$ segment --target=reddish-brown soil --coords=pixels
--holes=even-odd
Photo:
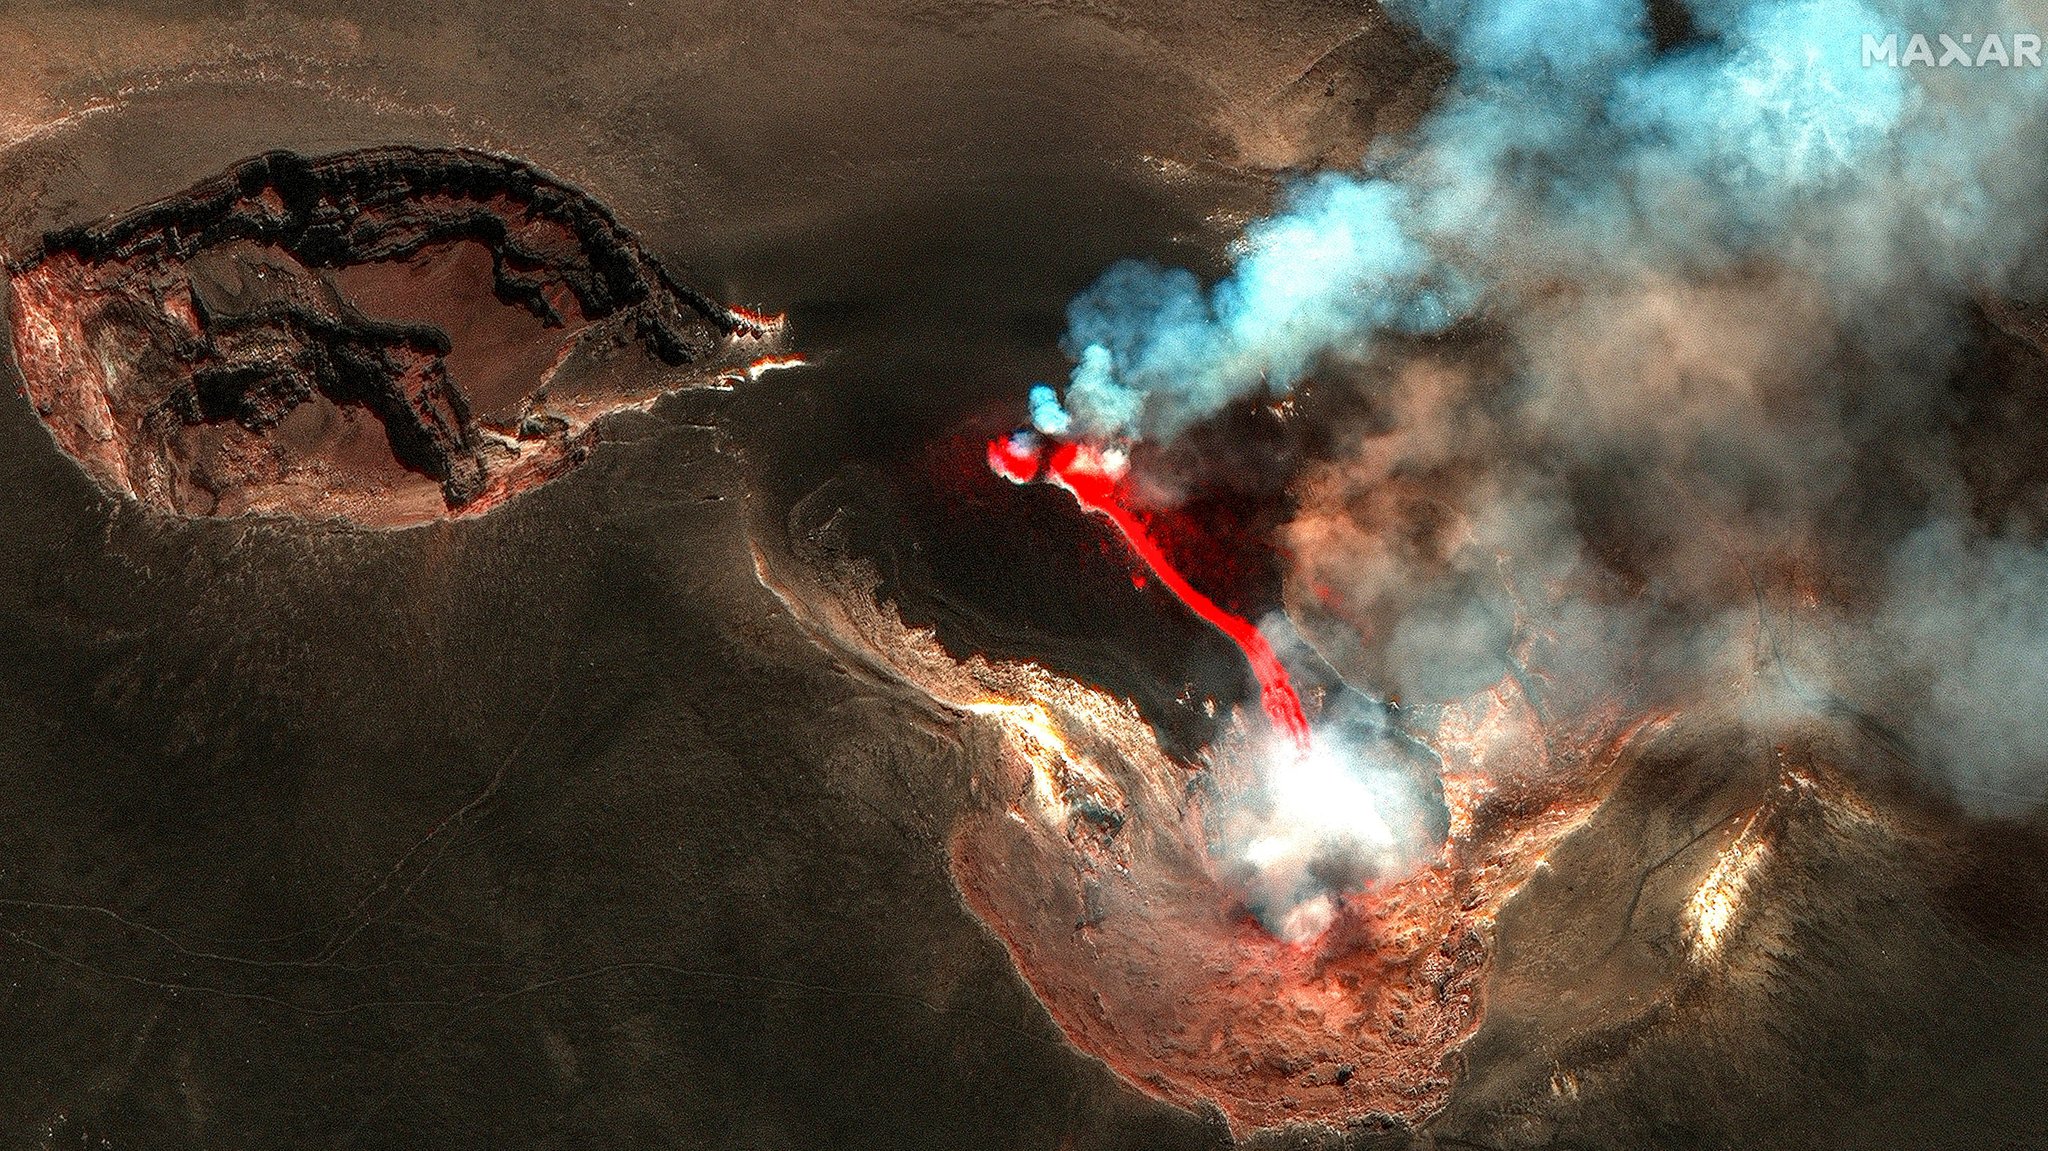
[[[11,266],[13,346],[28,396],[59,445],[104,486],[164,511],[190,515],[285,513],[389,528],[482,512],[571,468],[587,453],[596,420],[706,381],[769,350],[775,327],[677,285],[595,201],[515,162],[478,153],[389,148],[309,160],[283,153],[256,158],[205,184],[99,225],[48,235],[34,255]],[[551,386],[569,361],[603,365],[631,348],[644,353],[646,371],[580,370],[558,396]]]
[[[1106,748],[1077,725],[1057,747],[1013,730],[1006,740],[1005,779],[983,794],[1006,798],[965,821],[953,841],[953,870],[968,904],[1003,940],[1023,975],[1072,1041],[1151,1094],[1185,1107],[1215,1106],[1239,1132],[1299,1121],[1375,1128],[1410,1124],[1441,1109],[1455,1080],[1460,1048],[1479,1027],[1495,916],[1560,840],[1593,812],[1611,765],[1642,728],[1552,743],[1520,696],[1505,688],[1451,715],[1443,731],[1452,832],[1434,865],[1348,895],[1329,930],[1301,946],[1277,938],[1236,902],[1206,853],[1203,804],[1183,787]],[[1048,771],[1066,783],[1066,800],[1048,817],[1033,775]],[[1224,751],[1219,772],[1255,753],[1247,746]],[[1079,715],[1055,702],[1045,712],[1064,721]],[[1591,748],[1584,752],[1549,752],[1545,746]]]

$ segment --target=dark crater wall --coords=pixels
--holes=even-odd
[[[15,348],[35,407],[63,446],[104,483],[166,510],[219,514],[247,509],[315,513],[391,527],[428,515],[405,472],[438,485],[443,515],[479,512],[581,460],[585,428],[608,409],[645,402],[644,387],[555,407],[548,386],[573,351],[603,359],[634,347],[668,368],[707,364],[728,342],[763,339],[770,327],[676,281],[597,201],[519,161],[473,150],[382,146],[311,159],[279,150],[237,164],[222,176],[107,221],[49,232],[32,252],[13,262]]]

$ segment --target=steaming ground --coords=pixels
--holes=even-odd
[[[1359,165],[1300,177],[1232,243],[1230,274],[1210,285],[1188,269],[1121,261],[1069,305],[1064,347],[1075,362],[1062,386],[1032,385],[1026,404],[1035,433],[1136,458],[1239,405],[1324,393],[1291,413],[1334,441],[1294,488],[1302,504],[1285,533],[1294,617],[1353,689],[1412,702],[1452,701],[1496,682],[1538,682],[1564,711],[1609,698],[1657,711],[1738,697],[1766,725],[1809,715],[1878,715],[1928,782],[1982,815],[2029,814],[2048,804],[2047,663],[2037,604],[2048,601],[2039,488],[1987,499],[1962,462],[2008,449],[1955,408],[2005,385],[1969,354],[1983,327],[2040,292],[2038,241],[2048,196],[2033,168],[2009,162],[2048,130],[2048,85],[2035,70],[1916,72],[1867,59],[1861,44],[1914,19],[2025,21],[2027,11],[1838,0],[1742,0],[1652,11],[1636,0],[1494,3],[1389,3],[1388,12],[1450,58],[1457,71],[1408,135],[1378,141]],[[1276,766],[1268,791],[1285,792],[1306,766]],[[1338,898],[1351,881],[1336,878],[1302,900]],[[1290,922],[1298,908],[1285,903],[1262,918]],[[1276,883],[1254,876],[1259,906]],[[1374,848],[1352,836],[1359,865]]]
[[[624,428],[581,472],[477,523],[380,537],[223,523],[174,528],[101,499],[19,404],[4,411],[0,658],[0,887],[0,1144],[183,1147],[1222,1147],[1220,1124],[1152,1102],[1069,1048],[951,887],[944,841],[975,764],[909,701],[835,663],[755,580],[749,533],[843,522],[893,599],[954,649],[1032,658],[1136,701],[1173,747],[1192,751],[1214,732],[1202,703],[1244,691],[1235,653],[1129,574],[1056,493],[972,488],[973,450],[1020,412],[1019,380],[1060,378],[1065,301],[1125,255],[1223,275],[1229,238],[1271,207],[1276,166],[1341,160],[1413,122],[1445,61],[1345,5],[904,7],[739,12],[638,5],[362,7],[348,16],[285,5],[43,7],[0,15],[6,235],[136,204],[274,145],[316,151],[401,140],[503,147],[586,187],[720,298],[790,309],[793,338],[821,364],[731,395],[674,401]],[[1706,711],[1630,768],[1614,800],[1504,916],[1487,1023],[1462,1059],[1462,1082],[1419,1146],[1973,1147],[2048,1143],[2034,1084],[2048,984],[2038,826],[1965,824],[1886,775],[1913,724],[1956,728],[1955,713],[1870,701],[1854,721],[1759,738],[1727,711]],[[1731,975],[1692,977],[1678,925],[1730,815],[1771,796],[1782,758],[1838,759],[1881,815],[1786,800],[1784,848],[1757,875]],[[2003,574],[2029,562],[2023,541],[1919,517],[1885,530],[1874,570],[1927,571],[1959,592],[1895,611],[1905,654],[1968,637],[1950,619],[2034,621],[2036,600]],[[2025,490],[2032,326],[1993,342],[2020,382],[1964,405],[2006,437],[1970,483]],[[2032,647],[1968,648],[1947,699],[2016,688]],[[1387,396],[1465,395],[1472,360],[1461,350]],[[1372,474],[1349,455],[1317,478],[1306,507]],[[1679,315],[1743,308],[1712,284],[1664,303]],[[2012,748],[2026,695],[1972,738]],[[1780,649],[1846,659],[1795,626],[1769,632]],[[1627,295],[1630,330],[1658,332],[1657,300]],[[1759,319],[1798,330],[1796,284]],[[1483,670],[1448,668],[1426,690],[1453,691]],[[1666,545],[1705,547],[1679,516]],[[1401,443],[1455,472],[1455,451]]]
[[[2025,813],[2048,801],[2048,735],[2023,717],[2048,715],[2047,636],[2029,605],[2048,600],[2038,489],[1994,501],[1971,484],[1965,461],[2007,448],[1956,408],[2003,385],[1966,354],[1976,316],[2041,294],[2039,244],[2048,198],[2031,155],[2048,129],[2048,83],[2037,70],[1915,71],[1863,61],[1862,37],[1925,19],[2023,25],[2041,14],[2021,8],[1825,0],[1733,0],[1652,11],[1632,1],[1389,4],[1388,8],[1455,63],[1456,75],[1408,137],[1379,141],[1362,166],[1303,178],[1234,242],[1230,275],[1210,286],[1188,270],[1126,260],[1071,304],[1064,346],[1077,361],[1062,388],[1034,387],[1029,411],[1041,433],[1139,444],[1166,441],[1237,402],[1323,386],[1352,400],[1344,448],[1306,478],[1304,508],[1287,533],[1302,610],[1325,612],[1359,687],[1414,698],[1453,698],[1523,663],[1530,634],[1552,635],[1558,673],[1614,695],[1687,698],[1746,651],[1769,616],[1832,641],[1832,659],[1775,650],[1763,706],[1789,710],[1852,707],[1912,716],[1899,729],[1932,779],[1980,813]],[[1347,417],[1335,396],[1315,418]]]

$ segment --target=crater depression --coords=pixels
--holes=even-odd
[[[243,161],[221,176],[104,222],[49,233],[34,252],[10,263],[12,339],[26,394],[59,446],[102,486],[162,511],[192,516],[279,513],[389,528],[481,513],[576,466],[593,446],[596,423],[616,411],[645,407],[667,392],[727,379],[771,347],[779,324],[723,305],[676,281],[595,199],[518,161],[471,150],[381,147],[310,159],[280,151]]]

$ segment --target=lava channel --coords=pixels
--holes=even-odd
[[[965,905],[988,929],[1069,1042],[1144,1094],[1185,1109],[1221,1115],[1235,1136],[1302,1122],[1365,1131],[1411,1129],[1444,1107],[1460,1074],[1461,1050],[1481,1026],[1496,918],[1556,845],[1594,813],[1621,756],[1650,726],[1622,723],[1617,709],[1559,725],[1545,720],[1512,678],[1438,711],[1432,730],[1448,821],[1444,839],[1424,862],[1334,897],[1326,930],[1301,940],[1277,936],[1249,908],[1214,846],[1235,802],[1282,758],[1307,761],[1253,723],[1229,724],[1200,764],[1171,756],[1135,705],[1037,664],[979,655],[959,659],[877,596],[880,576],[830,529],[756,539],[758,578],[821,643],[882,676],[906,684],[957,723],[972,770],[966,802],[948,833],[950,870]],[[1017,483],[1060,482],[1088,510],[1109,518],[1163,583],[1242,645],[1263,671],[1279,669],[1253,628],[1186,585],[1120,494],[1120,460],[1085,450],[1049,452],[1030,434],[986,445],[993,472]],[[1271,674],[1274,725],[1291,734],[1307,728],[1285,674]]]
[[[1125,501],[1119,487],[1123,469],[1099,449],[1076,442],[1066,442],[1054,449],[1045,464],[1044,479],[1071,493],[1084,509],[1105,518],[1113,525],[1139,559],[1186,607],[1228,637],[1242,651],[1260,688],[1262,708],[1276,732],[1283,736],[1300,756],[1309,753],[1311,742],[1310,730],[1300,699],[1284,666],[1272,646],[1255,625],[1219,606],[1181,574]],[[991,441],[988,451],[990,466],[998,475],[1017,483],[1029,482],[1039,476],[1039,446],[1030,439],[1014,435]]]

